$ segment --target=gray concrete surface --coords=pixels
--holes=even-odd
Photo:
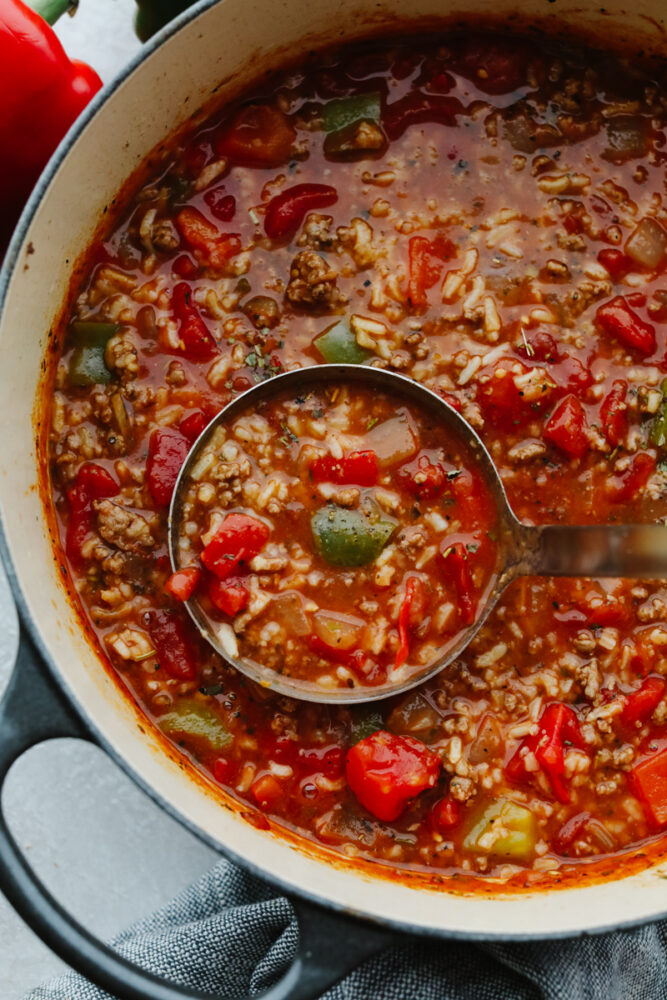
[[[3,798],[12,830],[43,881],[61,902],[94,932],[106,938],[157,908],[215,863],[216,855],[157,808],[101,751],[76,741],[62,740],[36,747],[19,760],[8,777]],[[139,47],[131,26],[135,0],[82,0],[76,17],[64,19],[57,28],[70,55],[92,62],[107,82]],[[33,935],[0,894],[0,1000],[18,1000],[30,989],[65,968]],[[0,692],[4,687],[16,653],[16,620],[4,575],[0,568]]]

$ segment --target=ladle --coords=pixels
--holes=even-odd
[[[460,633],[440,658],[426,665],[422,672],[377,686],[325,689],[314,683],[292,678],[241,659],[231,659],[220,644],[211,623],[196,600],[186,602],[189,613],[201,632],[225,661],[263,685],[288,696],[319,702],[352,703],[376,700],[410,689],[443,669],[459,657],[489,615],[508,585],[520,576],[535,576],[657,578],[667,576],[667,524],[563,525],[525,525],[512,513],[499,473],[481,440],[465,419],[431,390],[400,374],[373,367],[340,364],[293,370],[258,384],[225,405],[192,446],[178,477],[169,514],[169,548],[173,570],[179,569],[178,546],[184,492],[188,488],[191,468],[218,425],[231,423],[241,413],[290,390],[301,395],[316,387],[355,383],[388,394],[432,412],[436,419],[470,449],[486,481],[497,511],[498,562],[495,577],[479,601],[475,622]]]

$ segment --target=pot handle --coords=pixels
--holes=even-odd
[[[22,623],[18,655],[10,681],[0,707],[0,890],[32,930],[67,964],[99,987],[121,1000],[214,1000],[211,994],[203,994],[166,981],[136,966],[93,936],[63,909],[42,884],[28,865],[6,823],[1,798],[2,785],[12,764],[26,750],[37,743],[60,737],[94,739],[52,678],[26,629]],[[293,963],[279,982],[263,993],[255,995],[256,1000],[313,1000],[364,961],[388,947],[396,937],[392,932],[330,911],[295,897],[289,897],[299,923],[299,947]]]

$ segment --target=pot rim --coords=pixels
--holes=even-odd
[[[39,653],[42,668],[46,670],[75,709],[97,744],[143,792],[164,811],[207,845],[235,864],[288,894],[293,894],[341,915],[353,916],[371,923],[427,938],[455,940],[508,942],[569,939],[575,937],[585,937],[643,926],[648,923],[667,918],[667,906],[656,913],[598,925],[591,929],[503,932],[480,931],[417,925],[391,915],[371,914],[361,907],[347,905],[311,890],[299,883],[244,857],[206,831],[158,791],[111,742],[93,720],[83,704],[77,691],[72,688],[59,669],[31,612],[10,551],[8,532],[0,508],[0,556],[18,616]],[[0,326],[10,285],[28,232],[53,179],[90,122],[132,74],[172,37],[211,8],[224,5],[225,0],[199,0],[157,32],[97,94],[64,136],[36,183],[17,223],[0,269]],[[478,898],[489,906],[502,901],[479,894]],[[584,891],[585,885],[559,891],[568,893]],[[531,894],[549,898],[548,890],[533,890]],[[447,890],[439,890],[446,900]],[[519,901],[523,893],[513,897]]]

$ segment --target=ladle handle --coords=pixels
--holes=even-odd
[[[521,526],[519,537],[518,558],[513,575],[649,578],[667,577],[667,524],[621,524],[573,526],[565,525]]]

